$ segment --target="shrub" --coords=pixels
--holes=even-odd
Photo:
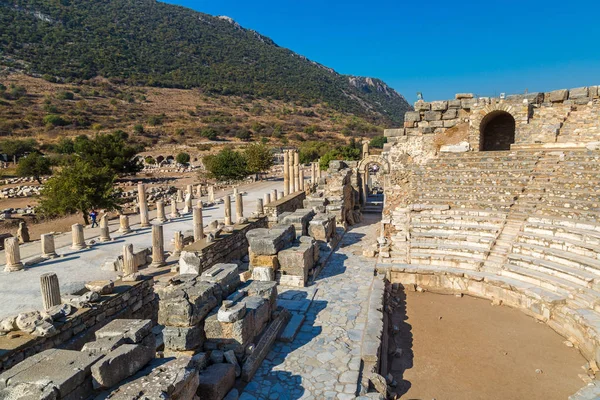
[[[182,152],[182,153],[177,154],[176,158],[176,162],[180,164],[187,165],[190,161],[190,155],[187,153]]]
[[[370,141],[370,147],[382,149],[383,148],[385,143],[387,143],[387,138],[384,136],[377,136]]]
[[[74,93],[67,91],[61,91],[57,93],[56,98],[60,100],[74,100]]]
[[[47,125],[55,127],[56,126],[65,126],[69,124],[70,123],[61,116],[56,114],[50,114],[43,118],[43,121],[46,126]]]
[[[136,124],[133,128],[134,132],[138,134],[142,134],[144,133],[144,129],[143,125],[139,124]]]

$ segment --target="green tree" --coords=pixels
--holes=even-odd
[[[143,125],[139,124],[135,124],[133,128],[135,133],[139,134],[143,134],[144,133],[144,129]]]
[[[188,153],[182,152],[176,155],[176,162],[180,164],[187,165],[190,161],[190,156]]]
[[[249,174],[261,174],[266,172],[272,167],[274,162],[272,153],[270,148],[264,145],[265,144],[256,143],[247,147],[244,152],[244,156],[246,160],[247,169]]]
[[[321,170],[325,170],[328,168],[330,161],[335,160],[342,160],[353,161],[360,160],[362,151],[359,144],[352,138],[347,146],[339,146],[331,150],[326,153],[321,157],[320,166]]]
[[[218,132],[214,128],[210,127],[206,127],[201,130],[200,135],[201,136],[207,139],[212,141],[216,140],[218,136]]]
[[[387,139],[386,137],[382,135],[383,136],[378,136],[374,138],[370,141],[370,147],[382,149],[383,148],[385,143],[387,143]]]
[[[74,142],[74,148],[75,152],[80,158],[94,166],[100,168],[106,166],[110,168],[116,173],[125,173],[130,174],[139,172],[142,168],[141,162],[134,157],[141,149],[136,146],[132,146],[127,143],[128,135],[122,131],[117,131],[113,133],[99,134],[91,139],[84,135],[78,136]]]
[[[117,192],[114,187],[116,175],[110,168],[106,166],[99,168],[88,162],[76,159],[73,163],[64,167],[59,173],[46,182],[40,196],[39,210],[42,214],[50,217],[77,213],[81,214],[86,225],[88,224],[88,213],[94,209],[104,209],[108,211],[120,209],[120,201],[116,196]]]
[[[55,147],[55,151],[60,154],[72,154],[75,152],[73,139],[67,138],[61,138]]]
[[[65,120],[62,116],[54,114],[50,114],[46,116],[45,116],[43,120],[44,124],[47,126],[53,127],[60,126],[64,126],[69,125],[69,121]]]
[[[16,163],[17,159],[23,156],[28,153],[35,151],[38,147],[38,143],[32,139],[17,140],[19,139],[7,139],[0,142],[0,153],[5,154],[9,157]]]
[[[34,152],[20,159],[17,166],[17,175],[22,177],[33,176],[41,185],[41,176],[46,175],[52,175],[51,160],[37,152]]]
[[[323,141],[308,141],[301,144],[299,150],[299,156],[300,162],[304,164],[312,162],[317,160],[325,154],[331,149],[331,144]]]
[[[225,148],[215,155],[206,156],[203,160],[205,166],[211,177],[221,180],[238,179],[242,179],[249,175],[246,162],[246,158],[240,153],[229,148]]]

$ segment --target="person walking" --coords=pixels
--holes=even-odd
[[[92,210],[89,215],[90,215],[91,221],[92,221],[91,228],[98,227],[99,225],[97,221],[97,217],[98,215],[96,211],[94,210]]]

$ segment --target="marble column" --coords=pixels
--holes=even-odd
[[[18,238],[14,237],[9,237],[4,240],[4,244],[5,254],[6,259],[5,272],[9,272],[18,271],[24,269],[24,266],[21,261],[20,255],[20,251]]]
[[[177,201],[174,197],[171,201],[171,207],[170,218],[175,219],[173,218],[178,218],[180,215],[177,208]]]
[[[243,197],[241,193],[237,193],[236,198],[236,222],[239,223],[244,218],[243,213]]]
[[[133,232],[132,231],[129,222],[129,217],[126,215],[120,215],[119,221],[120,223],[119,233],[125,234]]]
[[[164,250],[163,225],[152,225],[152,262],[150,266],[155,268],[164,266],[166,264]]]
[[[200,199],[201,198],[203,194],[202,185],[197,185],[196,192],[196,198]]]
[[[100,220],[100,236],[99,241],[102,242],[108,242],[112,240],[110,236],[109,224],[108,215],[104,214]]]
[[[181,189],[178,189],[177,192],[177,202],[182,202],[184,201],[183,192]]]
[[[140,226],[143,228],[150,227],[148,212],[147,195],[146,197],[145,186],[142,182],[138,182],[138,198],[140,218]]]
[[[289,182],[289,155],[287,151],[284,151],[284,164],[283,168],[284,180],[284,194],[287,195],[290,193]]]
[[[49,233],[50,234],[42,234],[40,237],[42,252],[42,257],[48,259],[56,258],[57,254],[55,250],[55,242],[53,234]]]
[[[176,231],[174,235],[174,249],[173,256],[177,256],[176,257],[180,256],[184,246],[184,237],[181,231]]]
[[[295,186],[294,173],[294,156],[292,151],[288,151],[289,163],[289,172],[288,170],[289,177],[289,191],[290,193],[294,193],[297,189]]]
[[[320,158],[319,161],[317,163],[317,179],[319,183],[322,177],[322,171],[320,165]]]
[[[361,174],[361,189],[362,194],[363,206],[366,205],[368,197],[368,185],[367,187],[368,181],[367,183],[368,176],[368,172],[364,172],[366,173]]]
[[[363,144],[362,153],[362,157],[363,159],[367,157],[369,154],[369,144],[370,143],[366,142],[364,143]]]
[[[164,201],[159,199],[156,203],[157,213],[156,221],[160,223],[168,222],[165,214],[165,208]]]
[[[215,201],[215,189],[212,185],[208,187],[208,200],[210,203],[214,203]]]
[[[226,195],[224,198],[224,216],[225,214],[224,221],[225,225],[228,226],[232,225],[231,210],[231,199],[230,195]]]
[[[190,193],[186,193],[185,198],[185,203],[183,211],[182,209],[182,214],[189,214],[192,210],[193,205],[192,204],[192,196]]]
[[[62,304],[59,283],[57,275],[52,272],[48,272],[50,273],[45,273],[40,276],[40,285],[44,310],[48,310],[53,307]]]
[[[317,174],[316,169],[316,164],[317,163],[313,162],[311,164],[311,183],[312,185],[316,185],[317,181],[316,183],[317,177],[316,179]]]
[[[278,199],[282,199],[284,196],[284,195],[283,191],[279,191],[278,194]]]
[[[264,215],[264,212],[263,199],[260,199],[260,198],[255,201],[257,201],[256,206],[256,211],[258,215]]]
[[[263,198],[263,203],[264,205],[268,205],[271,201],[271,197],[270,193],[264,193]]]
[[[78,250],[79,250],[83,249],[87,247],[84,238],[84,229],[83,225],[79,224],[73,224],[72,227],[72,244],[71,249]]]
[[[303,191],[305,190],[304,169],[299,169],[299,174],[300,190]]]
[[[133,251],[133,244],[128,244],[123,246],[123,275],[128,276],[132,275],[138,272],[138,269],[135,262]]]
[[[271,199],[272,201],[276,201],[279,200],[278,195],[278,191],[275,189],[271,191]]]
[[[194,241],[196,241],[200,240],[204,238],[203,215],[203,211],[202,208],[197,207],[193,207],[193,223]]]
[[[298,152],[294,152],[294,185],[295,191],[299,191],[303,189],[301,189],[300,180],[300,171],[299,158],[299,154]]]
[[[187,194],[189,194],[193,199],[193,186],[192,184],[188,184],[187,187],[187,191],[186,189]]]

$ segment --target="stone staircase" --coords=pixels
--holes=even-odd
[[[383,211],[383,195],[375,195],[371,196],[368,196],[367,201],[365,205],[362,210],[363,214],[376,214],[381,215]]]

